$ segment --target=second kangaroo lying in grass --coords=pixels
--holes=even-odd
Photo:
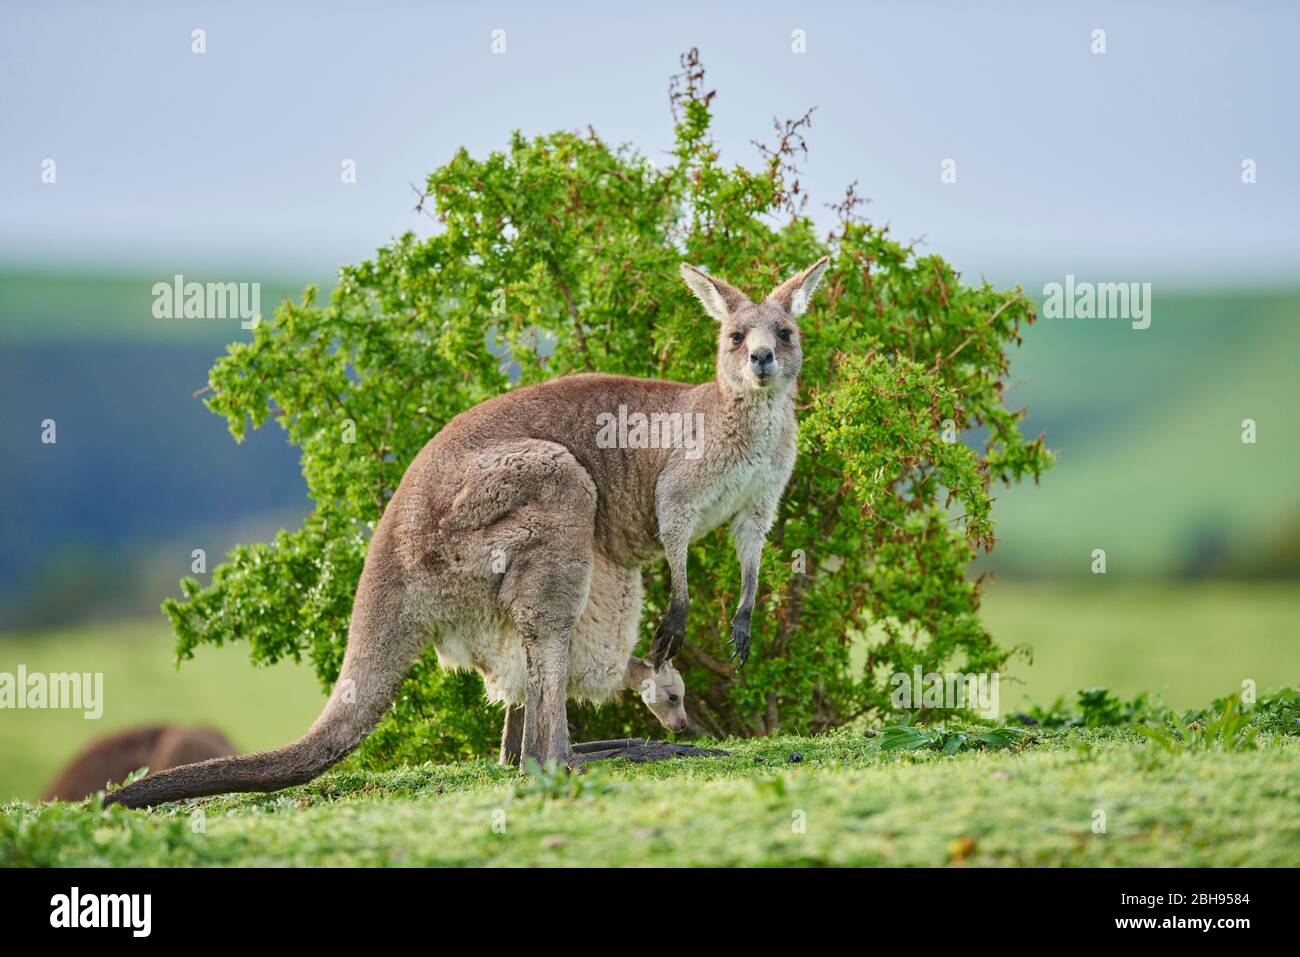
[[[341,673],[325,709],[302,739],[275,751],[206,761],[154,774],[110,794],[108,801],[132,807],[231,791],[271,791],[309,781],[356,748],[392,703],[412,662],[431,641],[443,666],[489,673],[522,692],[519,754],[540,762],[581,763],[569,741],[565,701],[570,694],[600,701],[623,687],[641,616],[641,566],[666,555],[671,577],[671,602],[654,638],[649,660],[659,666],[674,656],[683,640],[688,612],[687,555],[689,543],[729,520],[741,566],[741,599],[730,629],[736,656],[743,665],[748,653],[761,550],[796,457],[796,430],[793,397],[802,360],[797,322],[828,264],[824,257],[756,303],[727,283],[683,264],[683,279],[719,326],[715,378],[701,385],[596,374],[566,376],[489,399],[455,417],[415,456],[374,531],[357,591]],[[640,431],[611,436],[610,420],[631,425],[631,409]],[[661,425],[657,440],[645,441],[646,422]],[[676,431],[665,442],[663,424],[676,422]]]
[[[235,754],[237,750],[224,735],[212,728],[154,725],[128,729],[97,739],[85,747],[48,788],[42,801],[75,801],[90,796],[110,783],[117,784],[144,766],[156,771],[209,758]]]

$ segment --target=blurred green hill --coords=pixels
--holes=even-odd
[[[0,344],[10,347],[35,344],[112,342],[116,344],[205,345],[220,353],[228,342],[250,338],[237,319],[158,319],[153,316],[153,287],[157,282],[173,282],[173,271],[144,274],[85,271],[61,272],[0,266]],[[307,282],[321,282],[321,278],[301,280],[282,276],[252,276],[235,270],[181,269],[186,281],[259,281],[262,314],[268,317],[286,296],[298,298]]]
[[[152,317],[152,285],[172,275],[59,273],[11,268],[0,270],[0,448],[0,629],[27,628],[96,616],[151,613],[189,567],[191,549],[202,546],[212,569],[230,544],[295,521],[309,507],[293,450],[274,426],[237,445],[193,393],[206,384],[207,369],[228,343],[251,335],[234,320],[160,320]],[[1060,461],[1042,485],[1002,489],[995,511],[1000,545],[980,566],[1007,576],[1064,579],[1090,576],[1093,549],[1106,549],[1108,575],[1126,578],[1186,576],[1300,578],[1300,452],[1290,423],[1300,400],[1300,289],[1180,290],[1155,285],[1151,328],[1135,331],[1126,320],[1040,319],[1012,359],[1011,402],[1029,408],[1028,430],[1045,432]],[[268,315],[279,300],[327,277],[262,278],[261,310]],[[58,445],[40,444],[40,424],[47,417],[58,421]],[[238,274],[185,269],[187,280],[242,279]],[[1247,417],[1257,423],[1257,444],[1241,443],[1242,422]]]
[[[260,431],[239,447],[194,393],[206,386],[208,369],[229,342],[250,337],[237,320],[155,319],[152,314],[152,285],[171,276],[121,276],[0,271],[0,449],[0,628],[10,629],[153,611],[190,567],[193,549],[203,548],[211,570],[241,534],[270,535],[283,522],[293,523],[309,508],[295,453],[277,428]],[[300,294],[303,282],[263,281],[260,300],[265,315],[285,293]],[[57,442],[41,443],[42,422],[55,421]],[[223,278],[192,271],[186,278],[197,280]]]
[[[1061,577],[1090,575],[1092,549],[1106,550],[1108,574],[1128,577],[1234,575],[1295,578],[1300,572],[1300,450],[1293,421],[1300,404],[1300,293],[1296,291],[1163,292],[1156,286],[1151,328],[1135,331],[1123,320],[1042,319],[1025,334],[1024,344],[1013,360],[1012,402],[1029,408],[1028,428],[1047,430],[1049,446],[1059,452],[1058,465],[1040,486],[1005,490],[995,508],[1000,542],[988,564],[1008,574]],[[1256,444],[1242,443],[1242,421],[1256,422]]]

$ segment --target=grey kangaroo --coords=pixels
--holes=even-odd
[[[683,280],[719,325],[715,379],[699,385],[596,374],[566,376],[489,399],[452,419],[413,459],[374,532],[357,590],[341,674],[322,713],[301,740],[276,750],[166,769],[111,793],[107,802],[139,807],[183,798],[238,791],[272,791],[309,781],[354,750],[393,701],[412,662],[431,641],[443,666],[481,671],[489,697],[508,705],[500,757],[581,764],[568,738],[566,699],[603,701],[625,686],[641,610],[641,566],[666,555],[672,598],[654,636],[648,660],[658,670],[679,651],[688,613],[687,555],[690,542],[729,520],[741,568],[741,598],[730,627],[733,656],[742,667],[747,658],[762,547],[797,456],[793,396],[802,362],[797,316],[803,315],[829,261],[824,258],[790,278],[757,303],[729,284],[682,263]],[[625,441],[612,441],[603,423],[622,406],[656,423],[700,423],[694,442],[666,441],[647,441],[639,424]]]

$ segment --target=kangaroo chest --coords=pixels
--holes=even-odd
[[[733,516],[752,501],[763,496],[766,490],[784,485],[786,465],[781,454],[782,421],[774,415],[748,436],[745,442],[736,442],[722,454],[709,472],[699,477],[696,511],[699,517],[691,538],[699,538]]]

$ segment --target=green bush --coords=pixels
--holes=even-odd
[[[713,375],[716,329],[678,278],[679,261],[695,262],[758,294],[825,253],[833,262],[804,325],[800,457],[766,549],[751,661],[739,676],[727,664],[724,644],[740,578],[725,526],[691,550],[693,607],[681,666],[695,719],[716,735],[822,730],[889,707],[889,675],[896,671],[997,670],[1008,658],[978,621],[980,585],[965,574],[977,550],[993,547],[990,483],[1038,477],[1051,463],[1042,441],[1021,436],[1021,413],[1003,406],[1009,347],[1035,312],[1022,292],[963,285],[949,264],[895,241],[860,215],[861,201],[850,186],[831,235],[818,236],[796,177],[811,114],[784,124],[756,170],[723,165],[710,138],[711,100],[694,50],[671,86],[676,147],[671,162],[658,167],[629,147],[611,147],[593,131],[511,139],[506,149],[477,160],[463,150],[429,176],[420,207],[441,225],[430,239],[405,233],[361,265],[343,268],[329,305],[317,305],[314,288],[258,327],[251,342],[232,345],[211,371],[209,407],[226,418],[236,439],[274,418],[299,450],[314,509],[300,528],[231,552],[206,587],[186,579],[185,600],[165,602],[184,659],[200,644],[246,640],[256,663],[307,658],[326,687],[340,668],[353,595],[371,530],[415,452],[456,413],[504,390],[579,370],[703,382]],[[486,753],[496,738],[500,714],[484,706],[478,676],[441,672],[430,652],[413,671],[394,709],[359,754],[370,766]],[[656,728],[639,702],[570,711],[580,736],[603,736]],[[644,641],[666,605],[666,566],[647,569]]]

